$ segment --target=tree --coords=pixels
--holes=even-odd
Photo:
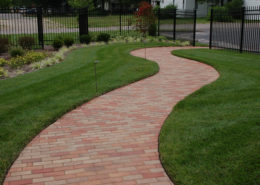
[[[156,19],[154,14],[152,5],[144,1],[142,2],[141,2],[139,7],[137,11],[136,13],[135,11],[136,25],[137,29],[142,33],[144,34],[149,31],[150,27],[154,25]]]
[[[68,0],[68,3],[71,7],[76,8],[82,8],[89,7],[87,8],[92,9],[94,6],[93,0]]]
[[[61,6],[62,4],[66,3],[66,0],[12,0],[13,7],[14,6],[24,6],[29,7],[36,6],[45,8],[52,7],[56,7],[56,8]]]
[[[6,8],[10,7],[12,1],[10,0],[0,0],[0,8]]]

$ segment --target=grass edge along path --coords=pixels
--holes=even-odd
[[[62,63],[30,73],[13,78],[0,81],[0,150],[0,182],[3,182],[5,175],[12,163],[27,144],[42,130],[66,113],[80,105],[100,95],[139,80],[153,75],[157,73],[159,69],[157,63],[129,55],[130,51],[136,49],[144,47],[139,43],[133,43],[131,44],[115,44],[91,47],[78,49],[71,52]],[[94,66],[94,60],[101,60],[97,65],[98,83],[98,95],[95,91]],[[172,46],[172,44],[166,43],[147,43],[145,47],[166,46]]]
[[[219,79],[211,84],[204,87],[186,98],[177,104],[165,122],[161,130],[159,138],[159,149],[161,162],[169,176],[176,185],[192,185],[196,184],[207,185],[253,185],[260,184],[259,176],[260,172],[259,165],[259,155],[260,151],[259,142],[259,113],[260,101],[259,97],[260,91],[260,79],[259,75],[260,67],[260,56],[253,54],[242,54],[233,51],[219,50],[195,49],[197,50],[180,50],[172,52],[174,55],[202,62],[213,66],[220,74]]]

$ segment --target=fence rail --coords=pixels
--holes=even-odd
[[[39,8],[35,9],[26,9],[21,12],[15,9],[0,9],[0,37],[8,37],[10,44],[14,46],[18,45],[18,39],[22,36],[30,36],[36,39],[35,48],[44,47],[44,45],[48,45],[58,36],[69,36],[78,41],[79,39],[79,35],[90,33],[95,34],[102,32],[110,33],[112,35],[121,35],[138,34],[136,27],[136,19],[134,15],[134,11],[126,10],[119,10],[111,12],[104,12],[95,10],[79,9],[60,10],[54,9],[46,9]],[[183,11],[179,10],[163,11],[158,10],[155,14],[157,18],[157,30],[156,31],[158,35],[162,35],[173,39],[186,40],[192,41],[195,45],[196,15],[196,11]]]
[[[211,16],[210,41],[210,45],[209,43],[210,48],[214,47],[230,49],[238,50],[241,52],[245,51],[250,52],[260,53],[260,7],[245,7],[238,11],[229,12],[225,11],[217,11],[213,9],[211,11]]]

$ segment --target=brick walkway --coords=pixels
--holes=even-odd
[[[157,48],[147,49],[147,55],[150,60],[157,61],[160,67],[160,72],[154,76],[108,93],[87,103],[65,115],[59,120],[40,133],[22,152],[11,168],[4,183],[5,185],[20,184],[54,185],[59,184],[88,184],[93,185],[97,184],[108,185],[112,184],[125,185],[136,184],[167,185],[172,184],[161,165],[158,155],[158,137],[161,126],[175,104],[189,94],[195,91],[204,85],[216,80],[218,74],[212,67],[193,61],[172,56],[170,52],[175,48],[169,47],[167,48]],[[132,54],[138,56],[144,56],[144,50],[133,51]]]

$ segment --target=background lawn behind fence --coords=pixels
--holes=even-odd
[[[259,174],[260,175],[259,159],[260,148],[259,143],[260,139],[259,130],[260,116],[259,118],[260,98],[260,55],[250,54],[241,54],[237,52],[220,50],[216,50],[198,49],[199,50],[181,50],[173,52],[175,55],[200,61],[211,65],[220,72],[220,78],[215,82],[201,89],[177,104],[163,126],[160,136],[160,143],[159,147],[161,160],[167,172],[177,185],[192,185],[196,184],[207,185],[255,185],[260,184]]]

